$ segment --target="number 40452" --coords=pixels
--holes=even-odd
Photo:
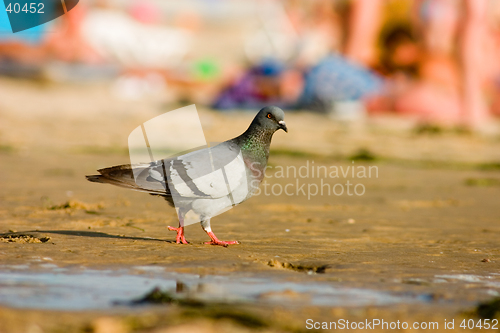
[[[44,13],[44,3],[29,3],[29,7],[28,8],[28,3],[25,3],[23,7],[21,9],[21,5],[18,3],[9,3],[6,9],[7,12],[10,13],[15,12],[13,13],[18,13],[22,12],[35,14],[36,13]]]
[[[477,322],[473,319],[469,319],[469,320],[464,319],[461,323],[460,327],[464,329],[472,329],[476,328],[483,329],[499,329],[498,324],[499,323],[497,319],[492,319],[490,322],[490,319],[482,319],[484,320],[479,319]]]

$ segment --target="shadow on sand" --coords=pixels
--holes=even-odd
[[[114,235],[101,232],[89,231],[62,230],[30,230],[32,231],[16,232],[12,232],[1,234],[0,233],[0,237],[3,237],[28,235],[33,237],[32,233],[45,234],[55,234],[71,236],[75,236],[97,238],[104,238],[121,239],[132,240],[155,241],[171,243],[175,243],[175,241],[166,240],[147,237],[140,237],[126,236]]]

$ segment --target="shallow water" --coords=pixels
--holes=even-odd
[[[18,308],[27,308],[61,310],[77,310],[104,309],[117,306],[117,301],[121,306],[129,301],[140,298],[156,287],[179,296],[203,301],[220,302],[278,303],[290,306],[316,305],[321,306],[345,306],[388,305],[400,303],[412,303],[425,301],[422,297],[402,296],[380,291],[365,289],[335,287],[325,283],[298,283],[262,278],[255,278],[240,276],[223,276],[184,274],[166,271],[160,267],[135,267],[116,271],[83,269],[78,271],[61,268],[51,264],[45,264],[43,270],[34,272],[25,267],[13,266],[0,268],[0,304]]]
[[[465,274],[443,275],[436,275],[436,282],[457,282],[457,281],[475,284],[481,285],[489,289],[486,292],[486,293],[493,296],[500,296],[498,289],[500,289],[500,284],[499,277],[500,279],[500,274],[496,273],[491,273],[490,275],[480,276],[481,275]]]

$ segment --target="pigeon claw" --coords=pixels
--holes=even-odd
[[[181,226],[177,228],[169,226],[168,225],[168,230],[171,231],[175,231],[177,232],[176,241],[177,244],[188,244],[187,240],[185,239],[184,232],[184,227],[181,227]]]
[[[208,232],[206,233],[210,236],[211,240],[210,242],[205,242],[205,244],[216,245],[227,247],[229,246],[227,245],[239,244],[239,242],[237,241],[222,241],[217,238],[213,232]]]
[[[240,244],[239,243],[238,241],[224,241],[216,240],[218,241],[211,240],[213,241],[205,242],[204,244],[214,245],[225,246],[223,247],[228,247],[228,245],[236,244]]]

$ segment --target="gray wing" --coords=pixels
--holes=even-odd
[[[156,161],[148,164],[116,166],[99,170],[100,175],[86,176],[89,181],[105,183],[157,195],[190,199],[204,198],[209,199],[224,197],[228,195],[236,188],[240,188],[247,183],[247,175],[241,151],[235,143],[228,141],[215,146],[196,151],[173,158]]]
[[[167,176],[168,184],[172,196],[176,196],[193,199],[200,198],[212,199],[219,198],[229,195],[236,187],[247,182],[247,175],[242,155],[239,148],[235,143],[229,142],[225,142],[213,147],[197,151],[171,159],[157,162],[157,166],[150,171],[150,176],[160,181],[164,181],[164,177],[162,177],[163,167]]]

